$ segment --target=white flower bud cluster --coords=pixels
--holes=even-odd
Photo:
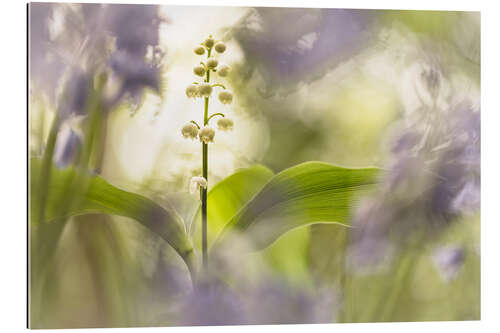
[[[219,60],[211,55],[211,51],[214,50],[220,54],[225,52],[226,48],[226,44],[221,41],[216,41],[211,35],[206,40],[194,49],[194,53],[197,55],[204,55],[207,51],[208,57],[206,63],[201,63],[193,68],[193,72],[196,76],[209,78],[209,72],[212,71],[217,73],[219,77],[227,77],[232,69],[228,65],[219,63]],[[202,83],[198,85],[189,85],[186,90],[186,94],[188,98],[193,98],[202,97],[206,98],[210,97],[212,90]],[[219,95],[219,100],[224,104],[230,104],[232,101],[232,94],[227,91]]]
[[[190,84],[186,89],[185,93],[188,98],[209,98],[216,86],[224,89],[218,93],[218,100],[225,105],[231,104],[233,100],[233,94],[226,89],[224,85],[218,83],[210,84],[210,72],[215,72],[220,77],[227,77],[232,69],[228,65],[219,63],[219,60],[213,56],[212,50],[222,55],[226,50],[226,44],[221,41],[217,41],[210,35],[201,45],[194,48],[194,53],[201,56],[207,53],[207,59],[205,63],[201,62],[200,65],[196,65],[193,69],[193,73],[197,76],[206,78],[203,82]],[[217,121],[218,130],[225,131],[233,130],[234,122],[221,113],[215,113],[204,120],[205,127],[200,128],[197,123],[193,121],[184,125],[181,132],[184,138],[191,139],[199,138],[200,142],[206,144],[214,142],[215,131],[212,127],[208,126],[210,119],[215,116],[223,117]]]

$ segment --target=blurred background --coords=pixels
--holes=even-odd
[[[197,245],[200,229],[189,224],[199,204],[196,196],[189,195],[189,180],[202,172],[200,142],[184,140],[180,128],[191,118],[201,122],[203,101],[187,99],[184,88],[194,80],[191,68],[200,61],[192,50],[210,34],[225,42],[228,50],[218,58],[232,68],[226,84],[235,94],[230,110],[214,98],[210,105],[211,112],[227,112],[235,121],[233,132],[217,132],[209,154],[209,187],[242,168],[261,163],[276,173],[302,162],[314,160],[349,167],[377,166],[384,171],[376,190],[362,199],[352,212],[352,228],[321,224],[296,229],[286,234],[267,249],[244,258],[229,258],[225,265],[232,290],[214,295],[192,294],[187,271],[172,248],[129,218],[97,214],[85,215],[47,226],[30,224],[31,268],[30,323],[35,328],[158,326],[196,324],[480,320],[480,13],[474,12],[168,6],[30,3],[29,67],[30,79],[29,148],[31,158],[41,158],[53,143],[53,161],[58,169],[88,161],[89,169],[117,187],[149,197],[160,204],[172,204],[182,216]],[[105,105],[91,155],[85,156],[93,95],[96,90]],[[107,80],[98,81],[103,72]]]

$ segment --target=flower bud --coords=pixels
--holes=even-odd
[[[215,47],[215,50],[219,53],[223,53],[226,49],[226,44],[220,41],[216,43],[214,49]]]
[[[198,128],[195,124],[191,123],[187,123],[187,124],[183,126],[182,130],[182,134],[184,138],[188,139],[196,139],[198,135]]]
[[[199,96],[199,89],[198,85],[192,84],[190,84],[186,89],[186,94],[188,98],[194,98]]]
[[[211,36],[204,41],[204,45],[208,48],[212,48],[214,46],[215,42],[215,41]]]
[[[233,129],[234,122],[232,121],[234,120],[225,117],[223,118],[221,118],[217,121],[218,129],[224,131],[229,131]]]
[[[194,67],[193,71],[195,75],[202,77],[205,75],[206,71],[204,67],[205,66],[199,65],[198,65]]]
[[[199,84],[198,88],[198,92],[200,96],[205,97],[209,97],[211,94],[213,89],[211,85],[208,83],[204,82],[204,83]]]
[[[229,74],[230,70],[230,67],[227,65],[223,64],[219,66],[217,70],[217,74],[221,77],[225,77]]]
[[[207,144],[210,142],[214,142],[215,131],[213,128],[206,126],[199,131],[199,135],[200,141],[206,144]]]
[[[203,55],[205,52],[205,48],[201,46],[199,46],[194,49],[194,53],[198,55]]]
[[[214,58],[213,59],[212,57],[207,60],[207,67],[210,69],[214,69],[216,68],[218,64],[218,60]]]
[[[196,177],[192,177],[190,181],[190,193],[193,194],[199,191],[200,188],[207,188],[207,181],[204,177],[200,177],[194,176]]]
[[[222,104],[229,104],[232,102],[233,96],[231,92],[227,91],[223,91],[219,93],[219,99]]]

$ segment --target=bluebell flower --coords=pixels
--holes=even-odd
[[[278,324],[331,323],[334,318],[334,309],[337,304],[337,299],[331,290],[322,290],[320,294],[315,295],[300,287],[290,285],[284,281],[269,278],[256,281],[250,285],[234,288],[219,280],[200,283],[185,300],[178,310],[179,325],[230,325],[253,324]]]
[[[116,36],[116,49],[124,51],[136,58],[145,58],[148,46],[154,46],[159,44],[159,26],[164,21],[159,15],[158,11],[159,7],[154,5],[112,4],[108,4],[106,11],[106,27],[112,36]]]
[[[433,258],[434,263],[442,279],[447,282],[450,282],[457,278],[464,263],[465,257],[465,250],[463,247],[454,245],[449,245],[441,247],[434,251]]]
[[[276,86],[291,89],[300,81],[308,82],[321,77],[337,65],[360,52],[375,35],[374,17],[375,11],[347,9],[279,8],[255,8],[234,29],[234,36],[241,46],[251,63],[256,66],[269,86]]]
[[[145,88],[160,94],[160,76],[163,53],[159,47],[159,25],[164,21],[159,15],[159,6],[121,5],[80,4],[74,7],[62,4],[30,4],[30,33],[30,78],[38,83],[36,87],[48,91],[51,96],[58,97],[63,100],[55,103],[64,114],[82,112],[85,98],[87,94],[86,85],[83,81],[93,79],[96,73],[110,69],[116,81],[111,82],[119,87],[106,103],[109,109],[118,104],[124,98],[131,98],[136,105],[142,99]],[[50,35],[53,13],[56,9],[63,18],[64,28],[55,36]],[[56,93],[61,82],[69,87],[63,87],[61,95]],[[114,51],[110,46],[114,40]],[[152,54],[148,60],[148,52]]]
[[[110,66],[114,73],[118,78],[120,87],[116,94],[112,98],[109,105],[115,105],[123,97],[129,97],[137,103],[142,97],[143,92],[145,88],[149,88],[156,93],[160,92],[160,70],[152,64],[148,63],[147,64],[143,58],[137,58],[127,52],[121,51],[116,51],[110,58]]]
[[[379,265],[391,256],[391,251],[405,244],[417,230],[428,238],[435,236],[463,215],[478,212],[480,204],[480,111],[476,110],[467,102],[461,102],[451,106],[447,111],[423,109],[416,116],[416,122],[410,122],[393,141],[390,160],[382,177],[381,184],[373,197],[366,199],[354,215],[350,254],[354,267],[366,265]]]
[[[65,168],[75,162],[81,149],[83,145],[82,143],[83,141],[81,135],[77,134],[75,130],[69,126],[63,126],[60,131],[55,149],[53,158],[55,163],[57,167],[61,168]]]
[[[49,24],[53,16],[53,10],[56,5],[48,3],[31,3],[29,7],[29,75],[31,81],[36,84],[36,88],[44,91],[49,99],[54,101],[56,96],[56,90],[60,79],[64,72],[66,66],[63,62],[58,53],[53,49],[54,44],[49,31]]]

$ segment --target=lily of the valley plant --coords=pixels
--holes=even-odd
[[[222,113],[209,114],[209,102],[215,87],[222,89],[218,95],[220,102],[227,105],[232,103],[233,97],[232,93],[221,83],[211,83],[211,72],[216,73],[220,77],[226,77],[230,71],[230,67],[219,63],[218,59],[213,56],[214,52],[221,54],[225,52],[227,46],[221,41],[217,41],[210,35],[202,44],[194,49],[195,54],[201,56],[206,55],[206,62],[202,61],[192,69],[194,74],[202,78],[202,82],[194,82],[186,88],[186,94],[188,98],[204,98],[203,121],[199,124],[193,119],[182,128],[182,135],[186,138],[194,139],[199,138],[202,145],[202,175],[191,178],[190,191],[192,193],[199,191],[201,203],[202,229],[202,247],[203,267],[206,269],[208,265],[207,242],[207,215],[208,169],[208,144],[214,142],[215,132],[214,128],[210,126],[210,120],[215,117],[219,116],[217,123],[219,130],[225,131],[233,129],[233,120],[229,119]]]

